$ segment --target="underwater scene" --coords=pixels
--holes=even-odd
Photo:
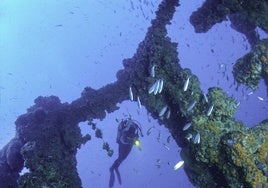
[[[268,188],[268,0],[252,1],[242,0],[51,0],[0,0],[0,188],[182,188]]]

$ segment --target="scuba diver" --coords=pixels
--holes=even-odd
[[[110,168],[110,173],[109,188],[113,187],[115,179],[115,175],[114,172],[115,170],[120,186],[122,182],[121,180],[121,176],[119,171],[118,168],[122,162],[122,161],[126,159],[131,150],[133,145],[135,145],[141,150],[140,146],[139,137],[139,131],[142,138],[143,136],[142,131],[140,126],[138,122],[129,118],[121,121],[118,127],[117,137],[116,141],[119,145],[119,155],[118,157]]]

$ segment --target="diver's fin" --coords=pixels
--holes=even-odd
[[[115,177],[114,173],[114,169],[112,168],[110,168],[110,177],[109,184],[109,188],[112,188],[114,185]]]
[[[118,179],[120,186],[122,184],[120,172],[119,172],[118,168],[115,168],[115,171],[117,175],[117,179]]]

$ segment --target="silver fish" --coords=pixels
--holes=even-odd
[[[129,90],[129,96],[131,101],[133,101],[134,98],[133,97],[132,87],[130,85]]]
[[[197,102],[198,101],[195,101],[191,104],[190,105],[187,109],[187,111],[191,111],[195,106]]]
[[[212,104],[208,110],[207,115],[208,116],[210,116],[214,108],[214,104]]]
[[[150,124],[151,121],[151,117],[149,112],[147,110],[147,119]]]
[[[157,80],[156,83],[156,85],[154,89],[154,94],[155,96],[158,92],[160,85],[160,80]]]
[[[139,108],[141,108],[141,102],[139,96],[137,98],[137,103]]]
[[[189,123],[185,124],[182,130],[184,131],[188,130],[191,126],[192,125],[190,121]]]
[[[190,77],[190,75],[185,82],[183,88],[184,93],[188,88]]]
[[[171,114],[170,110],[167,110],[166,117],[166,119],[169,119],[170,118],[170,114]]]
[[[193,137],[191,133],[187,134],[185,138],[186,138],[189,142],[191,138],[192,140],[192,136]]]
[[[206,103],[208,103],[208,99],[206,94],[204,92],[203,95]]]
[[[253,94],[253,91],[252,91],[247,94],[249,96]]]
[[[150,70],[150,75],[151,77],[155,77],[155,65],[153,65]]]
[[[156,82],[149,88],[148,93],[150,94],[154,92],[155,91],[156,83]]]
[[[159,117],[162,117],[165,113],[166,112],[168,107],[167,106],[166,104],[160,111],[159,113]]]
[[[174,166],[174,170],[176,170],[182,167],[184,163],[184,161],[182,160],[180,161]]]
[[[265,100],[263,99],[265,98],[263,98],[259,96],[258,95],[258,99],[261,101]]]
[[[160,79],[160,83],[158,91],[158,93],[161,93],[163,88],[163,83],[164,83],[163,79]]]
[[[199,144],[200,142],[200,133],[198,132],[195,136],[193,143],[195,144]]]

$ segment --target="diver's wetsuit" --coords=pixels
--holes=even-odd
[[[118,133],[117,142],[119,145],[119,155],[117,159],[115,160],[113,164],[110,168],[110,177],[109,186],[110,188],[113,187],[115,179],[115,176],[114,171],[116,172],[119,183],[120,184],[122,183],[121,178],[120,172],[119,172],[118,168],[122,162],[122,161],[126,159],[131,150],[135,139],[138,139],[139,135],[138,134],[138,129],[141,131],[140,127],[132,121],[130,120],[125,120],[120,123]]]
[[[110,168],[110,174],[111,172],[110,176],[109,187],[113,187],[115,177],[114,173],[114,169],[116,173],[120,185],[122,183],[121,178],[121,176],[119,172],[118,168],[123,160],[125,160],[128,155],[129,154],[131,150],[133,145],[131,144],[126,144],[128,145],[120,143],[119,144],[119,154],[118,158],[114,161],[113,165]]]

